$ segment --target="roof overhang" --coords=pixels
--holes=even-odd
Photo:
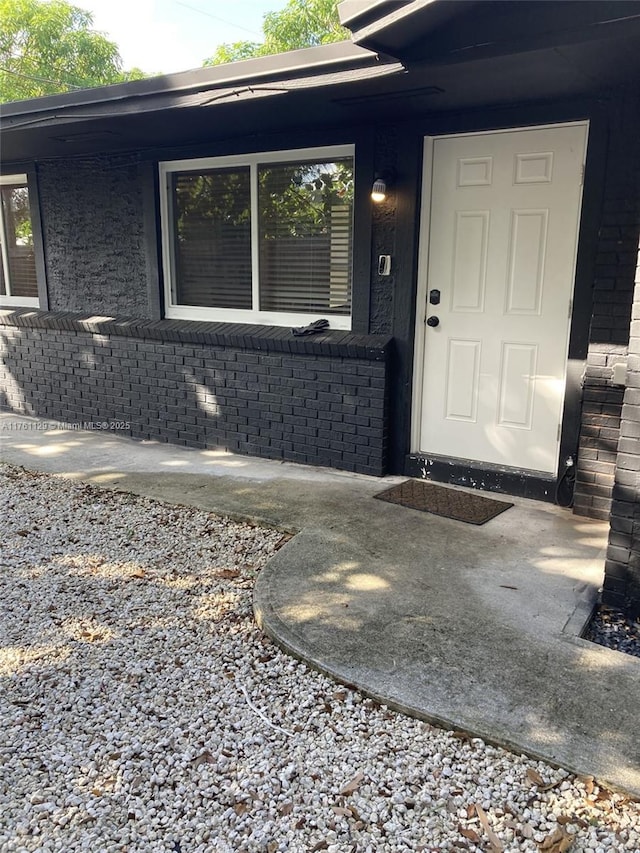
[[[9,120],[14,117],[68,109],[127,102],[152,97],[174,95],[194,94],[212,89],[240,86],[249,82],[256,85],[263,83],[289,79],[306,74],[331,72],[336,73],[369,64],[373,58],[371,51],[347,41],[253,59],[206,67],[124,83],[81,90],[63,94],[7,103],[1,106],[2,119]]]
[[[455,61],[469,61],[476,55],[502,55],[586,42],[604,42],[631,27],[638,36],[640,21],[640,2],[636,0],[395,0],[344,0],[338,6],[341,22],[351,30],[354,43],[374,51],[392,56],[407,64],[426,62],[432,64]]]
[[[337,90],[344,94],[376,88],[380,80],[405,72],[398,61],[381,59],[374,53],[347,41],[298,51],[127,83],[5,104],[0,109],[0,127],[2,134],[2,157],[5,162],[139,148],[159,148],[202,143],[226,138],[267,133],[318,122],[324,103],[332,100]]]
[[[310,129],[319,139],[325,129],[447,112],[544,101],[605,97],[619,86],[637,86],[640,79],[640,0],[555,0],[551,2],[491,2],[487,0],[410,0],[404,4],[387,0],[344,0],[339,12],[348,12],[359,45],[346,42],[107,87],[7,104],[1,108],[2,158],[9,163],[120,151],[171,152],[178,148],[261,146],[263,137],[279,134],[285,147],[292,131]]]
[[[477,4],[478,0],[344,0],[337,6],[341,24],[352,32],[352,40],[357,44],[398,57],[406,45],[441,26]]]

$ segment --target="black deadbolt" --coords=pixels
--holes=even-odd
[[[429,294],[429,300],[430,304],[434,305],[438,305],[440,302],[440,291],[436,289],[432,289]]]
[[[438,317],[434,315],[428,317],[426,322],[428,326],[433,327],[434,327],[438,326],[440,321]]]

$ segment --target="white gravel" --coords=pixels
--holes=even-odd
[[[283,541],[279,532],[238,524],[204,512],[110,491],[0,465],[1,506],[0,693],[0,852],[199,853],[234,851],[358,851],[597,851],[640,851],[640,805],[565,772],[394,713],[288,658],[258,631],[252,619],[251,592],[255,575]]]

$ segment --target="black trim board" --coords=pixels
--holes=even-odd
[[[409,454],[405,461],[405,475],[410,477],[444,483],[542,501],[554,502],[556,493],[556,477],[549,475],[482,463],[472,460],[459,459],[441,456],[437,457],[424,454]]]
[[[582,386],[589,345],[589,336],[593,306],[593,283],[606,172],[608,136],[608,121],[601,107],[593,112],[589,123],[580,224],[577,246],[576,264],[564,402],[561,426],[561,436],[559,452],[560,470],[564,467],[567,458],[572,457],[575,463],[580,434],[582,406]]]
[[[396,211],[395,282],[392,325],[394,341],[392,373],[395,379],[390,388],[391,408],[389,453],[390,471],[402,471],[405,454],[410,445],[412,393],[415,329],[417,305],[417,276],[420,222],[420,198],[422,182],[423,160],[422,152],[423,138],[412,134],[400,134],[398,142],[398,174]]]
[[[36,275],[38,289],[39,305],[42,310],[48,310],[49,306],[45,253],[39,192],[37,164],[30,164],[25,170],[29,193],[30,214],[31,218],[35,257]]]
[[[161,226],[159,200],[159,176],[156,164],[147,161],[141,163],[139,167],[142,191],[144,245],[146,262],[147,282],[147,294],[149,310],[149,315],[152,320],[160,320],[164,314],[164,284],[163,275]]]

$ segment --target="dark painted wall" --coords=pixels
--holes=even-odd
[[[604,186],[597,239],[592,289],[593,297],[593,310],[589,333],[588,356],[584,377],[584,398],[578,457],[575,508],[578,513],[606,520],[610,513],[618,447],[624,387],[613,383],[613,365],[626,362],[640,231],[640,160],[637,141],[640,137],[640,99],[636,93],[626,93],[624,97],[610,105]]]
[[[388,352],[389,470],[396,472],[407,470],[411,411],[422,140],[425,135],[469,132],[591,118],[592,122],[584,217],[570,354],[573,385],[568,393],[563,449],[575,454],[582,402],[581,375],[586,364],[584,421],[579,459],[576,509],[603,518],[610,506],[622,391],[610,384],[611,361],[625,356],[631,296],[633,239],[637,240],[637,218],[629,176],[639,161],[629,141],[639,137],[637,99],[628,96],[620,105],[594,102],[523,106],[462,114],[428,115],[408,121],[389,117],[377,127],[325,128],[314,133],[235,140],[233,150],[255,150],[355,142],[357,153],[356,248],[354,294],[354,329],[358,332],[393,336],[393,345]],[[117,156],[39,163],[38,168],[51,311],[56,310],[157,319],[160,315],[161,287],[157,231],[156,160],[229,153],[231,141],[212,146],[201,144],[189,150],[144,152],[138,156]],[[394,167],[398,177],[383,205],[373,205],[368,197],[373,174]],[[376,274],[379,254],[393,255],[392,275],[385,277]],[[602,184],[607,192],[602,206]]]
[[[14,311],[0,325],[0,340],[4,354],[0,375],[0,407],[93,429],[118,429],[122,434],[200,448],[217,447],[245,454],[340,469],[378,476],[386,472],[387,432],[388,339],[335,332],[309,340],[292,338],[286,328],[276,334],[267,328],[213,324],[166,321],[155,323],[85,321],[73,314],[52,317],[44,312]]]
[[[393,334],[394,294],[397,284],[397,271],[399,260],[396,249],[397,221],[397,185],[391,184],[388,188],[387,198],[381,203],[370,203],[370,214],[372,221],[371,267],[371,287],[369,327],[372,334]],[[397,146],[398,126],[391,125],[376,131],[374,153],[375,171],[381,173],[388,170],[393,170],[397,173]],[[387,254],[392,255],[392,267],[390,276],[378,276],[378,257]]]
[[[105,315],[125,315],[147,318],[152,316],[148,296],[148,277],[143,208],[145,170],[134,157],[111,156],[70,160],[45,161],[37,166],[50,310],[88,312]]]
[[[619,442],[617,450],[609,542],[605,570],[603,597],[605,603],[624,608],[633,617],[640,618],[640,264],[637,269],[626,382],[621,417]]]

